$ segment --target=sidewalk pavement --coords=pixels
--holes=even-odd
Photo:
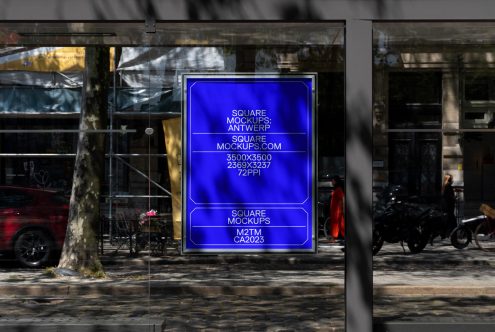
[[[154,294],[199,294],[207,296],[224,295],[244,295],[248,296],[271,295],[330,295],[343,294],[345,261],[341,246],[322,242],[317,255],[285,255],[281,254],[259,255],[225,255],[181,256],[174,250],[169,250],[169,255],[161,257],[140,256],[132,258],[121,252],[114,256],[106,254],[102,259],[107,275],[106,279],[82,279],[78,277],[65,277],[54,279],[38,270],[18,269],[0,269],[0,294],[43,296],[48,290],[56,296],[77,295],[92,296],[121,294],[130,295],[142,294],[144,288]],[[386,245],[374,259],[374,291],[376,295],[407,296],[451,295],[460,296],[495,296],[495,253],[484,252],[472,247],[466,250],[458,250],[444,243],[427,247],[422,253],[414,255],[404,253],[400,245]]]
[[[102,258],[107,274],[107,279],[83,279],[76,277],[50,278],[40,271],[15,268],[0,268],[0,317],[110,317],[116,319],[139,317],[160,317],[165,319],[166,331],[226,330],[249,331],[342,331],[344,323],[344,254],[340,247],[321,241],[317,255],[226,255],[180,256],[174,251],[163,257],[128,257],[123,251],[114,256],[106,255]],[[386,244],[378,255],[374,257],[374,317],[385,320],[410,319],[423,320],[434,319],[461,320],[482,319],[495,321],[495,254],[483,252],[471,247],[465,250],[456,250],[443,242],[426,248],[424,252],[416,255],[404,254],[400,245]]]

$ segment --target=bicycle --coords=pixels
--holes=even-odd
[[[483,222],[478,225],[475,231],[474,238],[477,245],[481,250],[486,251],[495,252],[495,219],[490,218],[486,218]]]
[[[495,251],[495,210],[486,204],[481,204],[480,211],[486,216],[486,220],[485,220],[477,226],[474,234],[475,242],[480,249],[484,251]]]
[[[319,209],[318,218],[318,236],[323,235],[326,239],[330,239],[330,217],[324,212],[329,210],[328,204],[322,202],[318,202],[318,211]]]
[[[481,215],[476,217],[462,220],[458,223],[457,227],[453,229],[450,235],[450,239],[452,246],[458,249],[463,249],[467,247],[472,241],[477,227],[487,219],[486,215]]]

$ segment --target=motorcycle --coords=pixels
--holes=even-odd
[[[474,233],[479,224],[480,224],[488,218],[484,215],[480,215],[473,218],[466,219],[461,221],[456,228],[452,231],[450,235],[450,239],[452,246],[458,249],[464,249],[472,242]]]
[[[400,186],[393,186],[385,189],[378,197],[379,199],[375,205],[374,211],[373,244],[373,255],[376,255],[380,250],[385,242],[394,243],[400,242],[404,250],[404,241],[412,253],[419,253],[425,248],[431,235],[430,231],[425,227],[432,213],[432,208],[428,205],[406,200],[401,193],[404,189]]]
[[[420,227],[425,237],[427,237],[430,244],[433,245],[434,240],[438,237],[443,240],[450,235],[452,230],[450,225],[448,221],[448,217],[447,213],[443,212],[439,207],[434,205],[430,205],[428,210],[425,214],[421,219],[420,223]]]

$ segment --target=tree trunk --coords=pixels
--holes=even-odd
[[[100,213],[99,199],[105,164],[105,133],[98,133],[84,132],[84,130],[99,130],[106,129],[107,115],[109,72],[109,47],[86,47],[85,64],[85,73],[83,89],[83,104],[81,109],[80,128],[73,179],[73,183],[70,201],[70,209],[66,236],[58,268],[74,270],[86,274],[96,274],[104,271],[99,259],[97,234],[99,229]]]

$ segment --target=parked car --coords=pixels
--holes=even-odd
[[[25,267],[40,267],[49,262],[62,247],[65,237],[69,208],[69,201],[67,197],[55,191],[11,186],[0,186],[0,251],[6,253],[13,253],[17,261]]]

